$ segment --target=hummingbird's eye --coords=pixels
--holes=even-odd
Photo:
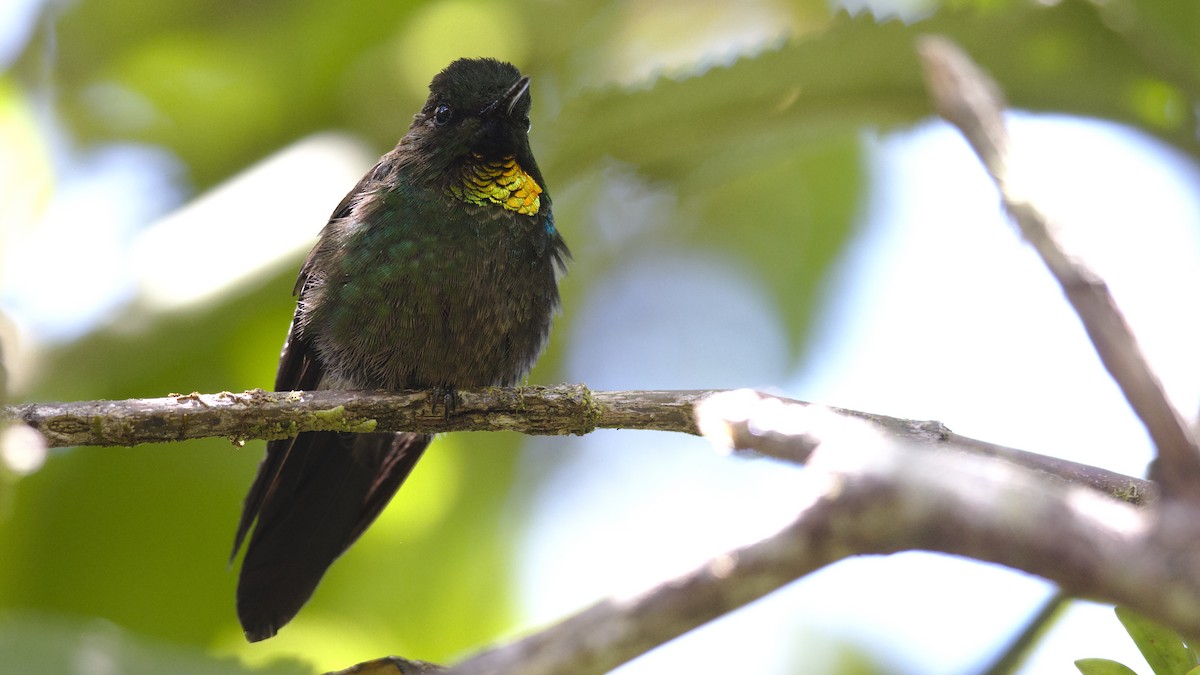
[[[527,134],[532,128],[532,124],[529,118],[525,117],[522,121],[523,123],[526,128]]]
[[[437,106],[433,115],[433,120],[436,126],[443,126],[451,120],[452,116],[452,111],[449,105],[442,103]]]

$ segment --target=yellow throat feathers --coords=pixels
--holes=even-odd
[[[482,205],[489,202],[497,204],[508,210],[525,215],[535,215],[540,207],[540,195],[543,191],[536,181],[518,165],[513,156],[497,160],[486,160],[476,153],[466,165],[459,182],[451,184],[449,191],[454,197],[473,204]]]

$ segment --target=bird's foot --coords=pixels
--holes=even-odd
[[[448,420],[452,413],[456,411],[458,404],[458,395],[456,390],[452,385],[435,386],[432,391],[430,410],[432,415],[436,415],[440,404],[443,410],[443,418]]]

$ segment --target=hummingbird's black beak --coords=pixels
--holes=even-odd
[[[501,104],[505,106],[505,114],[510,116],[518,101],[527,94],[530,83],[529,77],[523,77],[517,81],[501,99]]]
[[[529,77],[522,77],[515,83],[510,88],[505,94],[495,101],[488,105],[481,111],[481,115],[485,116],[494,112],[499,109],[503,110],[505,115],[510,115],[518,102],[527,94],[530,83]]]

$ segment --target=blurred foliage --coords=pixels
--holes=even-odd
[[[167,672],[177,675],[229,675],[251,673],[266,675],[293,675],[310,671],[305,664],[296,660],[282,659],[266,668],[252,669],[239,664],[236,659],[229,657],[218,659],[196,647],[169,645],[144,640],[103,619],[79,619],[41,614],[25,613],[18,619],[0,617],[0,655],[4,656],[5,671],[12,673],[119,673],[123,675],[158,675]]]
[[[30,176],[46,174],[48,146],[26,119],[34,101],[49,100],[73,143],[85,148],[124,140],[163,146],[183,160],[194,190],[201,192],[293,140],[330,127],[352,130],[383,151],[403,132],[431,74],[457,56],[485,54],[513,60],[534,79],[534,149],[554,193],[557,220],[578,259],[563,285],[565,315],[532,381],[553,382],[578,297],[635,251],[715,251],[734,258],[770,292],[801,357],[823,280],[850,238],[867,194],[861,140],[866,134],[916,123],[930,115],[912,45],[921,33],[949,34],[999,79],[1016,107],[1108,118],[1143,128],[1193,155],[1200,155],[1194,101],[1200,99],[1200,3],[1165,0],[1042,3],[1011,0],[954,0],[909,23],[830,11],[824,0],[758,2],[774,27],[731,49],[721,28],[736,18],[719,3],[582,3],[536,0],[519,7],[482,0],[401,1],[86,0],[48,4],[24,54],[0,80],[0,137],[29,157]],[[258,442],[244,449],[219,441],[127,449],[82,448],[55,453],[40,472],[0,483],[0,659],[24,672],[66,672],[71,654],[111,660],[120,672],[239,672],[282,655],[276,673],[332,668],[388,653],[444,662],[518,627],[508,585],[519,524],[506,517],[520,437],[462,434],[438,440],[397,503],[331,571],[311,603],[280,636],[260,645],[244,645],[233,612],[234,575],[223,566],[242,498],[262,449]],[[269,384],[293,304],[289,271],[184,312],[156,312],[134,303],[104,328],[45,353],[21,400],[160,397],[169,392],[236,390]],[[661,220],[618,239],[598,226],[602,214],[625,214],[610,184],[615,175],[673,198]],[[648,30],[687,18],[688,30]],[[30,218],[3,206],[5,218]]]

